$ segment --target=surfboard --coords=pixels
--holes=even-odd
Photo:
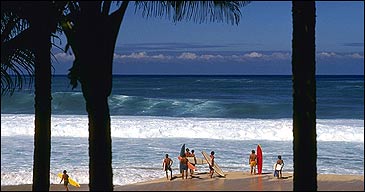
[[[273,165],[274,170],[278,170],[279,171],[282,170],[283,167],[284,165],[284,164],[278,164],[276,163]],[[275,166],[276,166],[276,169],[275,169]],[[277,166],[276,165],[277,165]]]
[[[258,174],[262,174],[263,158],[262,151],[262,149],[259,143],[257,146],[256,154],[257,156],[257,162]]]
[[[74,180],[70,177],[67,179],[69,180],[69,184],[70,184],[76,187],[80,187],[80,184]],[[60,177],[62,180],[63,173],[59,173],[57,174],[59,178]]]
[[[188,168],[193,170],[196,171],[196,167],[194,165],[189,162],[188,163]],[[178,156],[178,159],[180,160],[183,158],[180,156]]]
[[[185,153],[185,144],[183,144],[181,148],[180,155],[178,155],[182,157]]]
[[[184,154],[185,156],[185,144],[183,144],[181,148],[180,155],[178,156],[179,162]],[[197,170],[196,167],[189,162],[188,163],[188,168],[194,170],[194,171]],[[180,173],[182,173],[182,170],[180,162],[179,165]]]
[[[185,144],[183,144],[181,148],[180,154],[178,158],[184,155],[185,153]],[[179,162],[179,168],[181,174],[182,172],[181,164]]]
[[[163,169],[161,170],[165,171],[165,168],[166,166],[164,162],[164,158],[162,161],[163,165]]]
[[[214,164],[213,168],[215,172],[219,175],[223,177],[225,177],[225,175],[223,171],[218,165],[215,161]],[[204,151],[202,151],[202,153],[205,159],[209,165],[211,165],[210,160],[210,156]]]
[[[195,157],[196,159],[196,165],[207,164],[208,164],[206,160],[198,157]],[[194,163],[194,157],[187,157],[187,159],[190,161],[188,162]]]

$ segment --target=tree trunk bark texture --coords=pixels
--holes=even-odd
[[[295,191],[317,191],[317,168],[316,164],[317,156],[316,129],[316,92],[315,69],[315,1],[292,1],[293,30],[292,51],[292,70],[293,92],[293,130],[294,170],[294,174],[293,187]]]

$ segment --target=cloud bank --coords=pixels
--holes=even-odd
[[[291,52],[279,51],[257,51],[243,52],[205,51],[195,52],[191,51],[181,52],[170,51],[166,52],[152,52],[142,51],[140,52],[118,53],[114,53],[114,66],[113,73],[118,74],[177,74],[181,73],[188,74],[197,74],[201,73],[208,74],[218,74],[222,73],[227,74],[291,74]],[[355,52],[351,53],[333,52],[322,52],[316,53],[316,74],[358,74],[363,75],[364,71],[364,53]],[[56,73],[68,74],[67,70],[71,67],[74,57],[72,54],[61,53],[53,54],[59,63],[67,63],[68,66],[63,65],[60,67],[56,67]],[[62,70],[58,73],[57,68]]]

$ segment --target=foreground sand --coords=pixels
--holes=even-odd
[[[216,176],[212,178],[209,178],[207,173],[198,173],[191,178],[186,179],[183,180],[180,175],[173,176],[173,180],[169,181],[164,178],[159,179],[146,182],[132,184],[123,186],[117,185],[114,188],[115,191],[293,191],[293,179],[292,174],[286,173],[283,174],[283,179],[274,178],[272,174],[252,175],[248,173],[238,172],[227,172],[225,178]],[[317,179],[318,183],[318,191],[364,191],[364,175],[331,175],[327,174],[325,175],[318,175]],[[2,191],[31,191],[31,185],[16,185],[14,186],[1,186]],[[49,191],[56,191],[65,190],[62,184],[52,184]],[[78,188],[71,186],[68,188],[72,191],[85,191],[89,190],[88,186],[85,184]]]

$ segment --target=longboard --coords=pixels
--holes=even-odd
[[[70,177],[68,179],[70,184],[76,187],[80,187],[80,184],[74,180]],[[63,173],[59,173],[57,174],[59,178],[60,177],[62,180]]]
[[[258,174],[262,174],[263,159],[262,150],[261,146],[260,146],[258,143],[256,152],[257,154],[257,162]]]
[[[225,175],[223,171],[218,165],[215,161],[214,164],[213,168],[216,173],[223,177],[225,177]],[[210,160],[210,156],[204,151],[202,151],[202,153],[205,159],[209,165],[211,165]]]
[[[206,160],[204,159],[198,158],[200,157],[195,157],[196,159],[196,165],[207,164],[208,164]],[[186,158],[190,161],[188,162],[194,163],[194,157],[188,157]]]

